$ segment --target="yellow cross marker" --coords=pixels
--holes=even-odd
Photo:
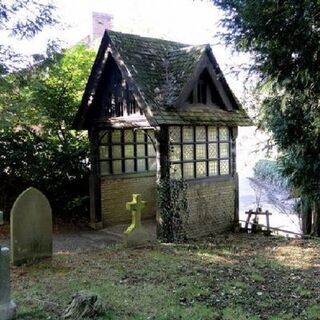
[[[131,202],[127,202],[126,205],[126,209],[132,212],[132,222],[131,224],[125,232],[127,234],[134,230],[135,229],[141,227],[141,213],[143,208],[144,210],[146,203],[146,201],[142,201],[141,198],[141,194],[133,194],[133,199]]]

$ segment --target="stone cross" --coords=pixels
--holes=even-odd
[[[131,202],[127,202],[126,205],[126,209],[132,212],[132,222],[130,228],[132,225],[132,228],[137,228],[141,226],[141,213],[144,208],[146,204],[146,201],[142,201],[141,198],[141,194],[133,194],[133,199]]]
[[[10,260],[9,249],[5,247],[0,247],[0,320],[9,320],[14,319],[15,315],[16,306],[14,302],[10,298],[10,264],[9,266]]]
[[[141,194],[133,194],[133,200],[126,203],[126,209],[132,212],[132,222],[131,224],[124,233],[124,245],[128,247],[136,247],[143,246],[151,242],[151,238],[146,228],[141,225],[141,219],[142,209],[144,209],[146,202],[141,200]]]

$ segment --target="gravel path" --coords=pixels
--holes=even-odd
[[[96,248],[107,245],[113,245],[120,242],[122,239],[114,235],[107,234],[106,232],[100,231],[87,231],[85,232],[82,231],[75,233],[53,234],[53,251],[55,252],[82,249]],[[4,239],[0,239],[1,246],[10,246],[10,242],[8,238]]]
[[[81,250],[103,247],[107,245],[114,245],[122,242],[123,233],[129,225],[128,224],[120,225],[114,226],[101,230],[97,231],[93,230],[73,232],[53,234],[53,252]],[[144,224],[150,234],[155,238],[156,232],[156,226],[154,221],[145,221]],[[0,238],[0,245],[9,247],[10,245],[9,237],[4,238]]]

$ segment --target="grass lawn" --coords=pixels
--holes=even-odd
[[[230,234],[205,241],[188,244],[160,245],[152,248],[131,250],[118,247],[107,247],[94,250],[56,253],[52,260],[43,261],[30,266],[13,267],[12,272],[12,295],[18,305],[18,319],[60,319],[59,315],[66,307],[73,293],[82,290],[87,290],[98,293],[104,300],[108,308],[106,315],[98,319],[189,319],[222,319],[226,320],[261,319],[308,319],[312,320],[320,319],[320,242],[312,240],[290,240],[248,235],[234,235]]]

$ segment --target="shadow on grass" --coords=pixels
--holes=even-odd
[[[27,311],[25,312],[18,312],[16,319],[17,320],[46,320],[48,319],[48,315],[45,314],[40,311]],[[59,318],[50,317],[50,319],[54,320]]]
[[[98,293],[112,311],[98,319],[146,319],[169,320],[179,319],[198,320],[202,319],[245,320],[296,320],[300,319],[319,320],[320,273],[319,242],[308,242],[294,241],[281,238],[247,235],[235,235],[231,234],[192,243],[166,244],[137,250],[106,248],[57,256],[49,264],[39,263],[30,268],[18,268],[14,270],[16,278],[15,293],[18,302],[26,307],[25,311],[30,311],[30,303],[43,299],[54,302],[59,306],[65,306],[73,293],[82,290],[88,290]],[[20,313],[17,319],[56,319],[57,310],[37,309],[42,311]],[[38,303],[36,307],[44,307]]]

